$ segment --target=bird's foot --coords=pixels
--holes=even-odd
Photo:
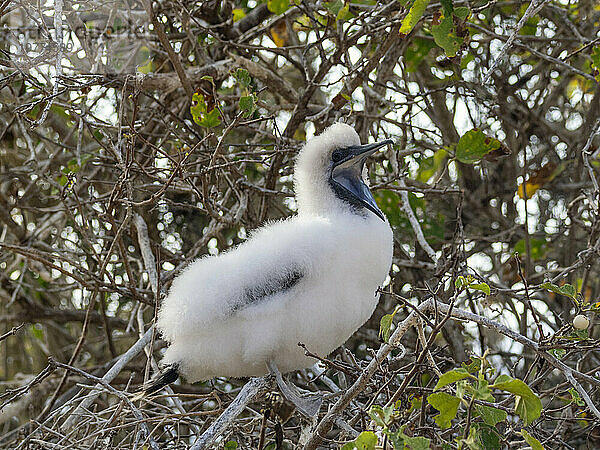
[[[317,415],[322,404],[323,399],[323,395],[319,394],[300,394],[297,388],[293,385],[285,382],[280,372],[274,363],[270,362],[266,365],[268,365],[269,370],[275,377],[276,382],[283,396],[296,407],[301,414],[310,419],[311,419]]]

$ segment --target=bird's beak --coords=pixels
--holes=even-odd
[[[382,211],[378,207],[372,194],[368,187],[364,182],[362,178],[362,172],[366,158],[385,145],[392,144],[393,140],[386,140],[376,143],[348,147],[349,155],[340,161],[334,164],[331,176],[331,180],[335,187],[340,190],[341,194],[348,197],[351,203],[357,203],[367,208],[385,221],[385,217]]]

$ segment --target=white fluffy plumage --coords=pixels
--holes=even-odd
[[[283,372],[309,367],[315,363],[297,344],[302,341],[312,351],[325,356],[342,344],[370,317],[378,301],[377,289],[385,279],[391,263],[393,242],[389,223],[366,209],[358,210],[336,195],[328,182],[331,172],[332,152],[337,148],[361,144],[353,127],[338,123],[307,142],[297,158],[294,175],[298,214],[287,219],[268,224],[253,232],[249,239],[237,247],[217,256],[204,257],[189,264],[175,280],[159,311],[157,327],[169,344],[162,364],[177,364],[178,372],[191,382],[209,379],[216,376],[258,376],[268,372],[267,362],[271,361]]]

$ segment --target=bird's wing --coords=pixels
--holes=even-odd
[[[184,334],[191,329],[215,324],[267,301],[274,300],[293,289],[302,289],[302,283],[310,274],[318,259],[330,253],[325,247],[333,244],[331,224],[325,219],[314,219],[308,220],[296,218],[270,224],[258,230],[245,242],[236,248],[215,257],[205,257],[191,263],[174,281],[168,296],[162,303],[158,319],[158,327],[169,342],[177,335]]]
[[[231,304],[230,313],[235,314],[238,310],[258,304],[267,300],[273,296],[287,292],[299,283],[306,274],[304,269],[300,265],[292,264],[289,266],[281,269],[285,270],[273,270],[273,267],[259,279],[249,283],[244,287],[242,295]]]

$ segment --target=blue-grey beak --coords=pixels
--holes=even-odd
[[[335,189],[352,203],[360,205],[368,209],[385,221],[385,215],[378,207],[372,194],[367,185],[363,182],[362,173],[366,158],[385,145],[391,144],[394,142],[388,139],[377,143],[353,146],[347,147],[348,155],[343,159],[334,163],[331,175],[331,181]]]

